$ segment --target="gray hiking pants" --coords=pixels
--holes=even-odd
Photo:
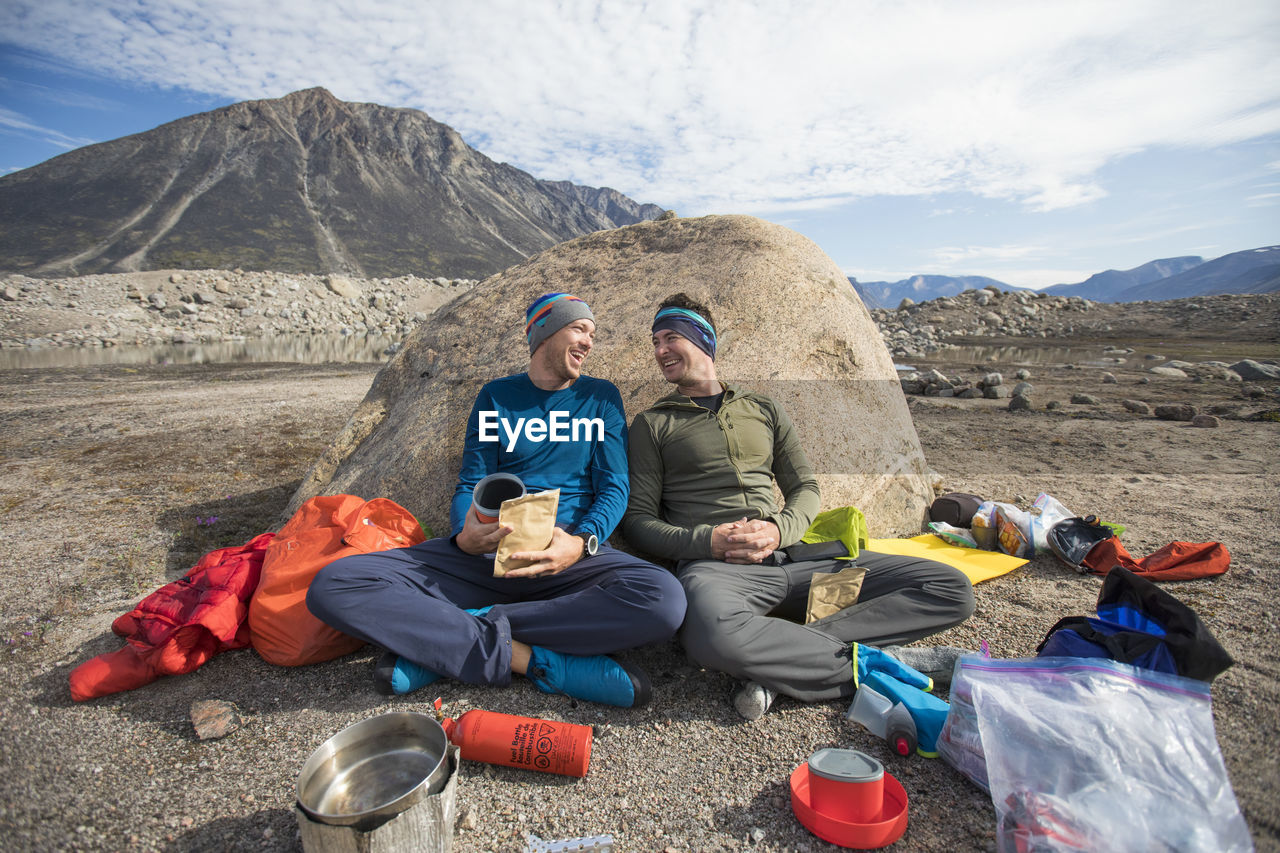
[[[854,690],[849,643],[856,642],[876,646],[908,643],[962,623],[974,612],[973,586],[963,573],[938,561],[863,551],[855,561],[868,569],[856,604],[808,625],[803,624],[812,576],[842,568],[847,563],[829,560],[798,562],[782,566],[736,565],[714,560],[687,561],[676,570],[689,602],[680,637],[689,657],[701,666],[760,684],[803,701],[821,701],[851,696]]]

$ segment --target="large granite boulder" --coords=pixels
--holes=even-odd
[[[669,391],[653,360],[649,328],[657,304],[664,296],[681,290],[710,306],[720,330],[718,373],[721,378],[777,397],[792,417],[820,481],[824,508],[854,504],[866,514],[873,535],[918,533],[932,495],[922,450],[891,360],[874,323],[839,267],[810,240],[788,229],[743,215],[643,223],[595,233],[558,245],[484,281],[437,312],[378,374],[350,421],[304,479],[288,510],[317,494],[352,493],[367,497],[388,497],[404,505],[437,533],[448,531],[448,507],[455,484],[466,421],[477,390],[487,380],[526,369],[529,355],[522,331],[524,308],[541,292],[569,291],[590,303],[598,324],[595,347],[586,364],[586,373],[613,381],[620,388],[629,419]]]

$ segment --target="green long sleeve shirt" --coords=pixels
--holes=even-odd
[[[675,560],[711,558],[712,529],[717,525],[746,518],[773,521],[780,531],[780,548],[798,542],[820,509],[818,484],[789,418],[773,398],[727,385],[719,411],[714,413],[680,394],[669,394],[633,420],[629,436],[630,499],[621,527],[628,542],[649,554]],[[784,499],[783,507],[777,505],[773,484],[775,479]]]

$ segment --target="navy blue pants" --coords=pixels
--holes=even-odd
[[[510,579],[493,576],[493,556],[469,555],[442,537],[407,548],[344,557],[323,568],[312,582],[305,602],[318,619],[342,632],[391,651],[433,671],[463,682],[505,686],[510,683],[511,640],[575,655],[606,654],[672,638],[686,613],[683,587],[670,572],[601,543],[599,552],[552,576]],[[466,613],[466,609],[492,608],[481,616]]]

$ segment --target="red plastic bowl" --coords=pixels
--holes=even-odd
[[[809,794],[809,767],[807,762],[798,766],[790,777],[792,809],[799,821],[812,833],[822,839],[846,848],[859,849],[875,849],[887,846],[898,840],[905,831],[908,821],[908,797],[901,783],[888,772],[884,772],[884,807],[879,821],[867,823],[852,823],[820,813],[812,807]]]

